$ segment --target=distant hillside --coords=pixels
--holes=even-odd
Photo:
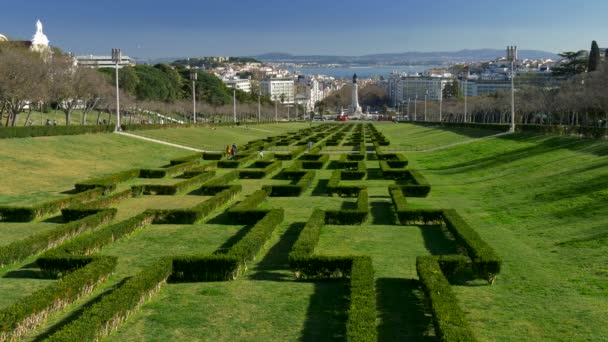
[[[359,56],[338,56],[316,55],[305,55],[299,56],[286,53],[271,53],[255,56],[255,58],[265,62],[317,63],[322,64],[375,64],[390,65],[413,64],[439,64],[469,62],[493,60],[497,58],[505,55],[505,51],[500,49],[477,49],[473,50],[448,51],[438,52],[412,52],[396,53],[374,54]],[[543,58],[558,58],[557,54],[549,52],[536,50],[520,50],[519,53],[520,58],[538,59]]]

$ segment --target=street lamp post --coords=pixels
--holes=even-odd
[[[428,92],[428,88],[425,93],[424,102],[424,120],[426,123],[427,119],[427,102]]]
[[[261,91],[259,91],[258,94],[258,122],[262,121],[261,120]]]
[[[515,63],[517,59],[517,46],[507,46],[507,58],[511,63],[511,121],[510,132],[515,132],[515,105],[514,80],[515,74],[514,69]]]
[[[407,101],[407,115],[409,120],[412,121],[412,118],[410,116],[410,98],[408,98]]]
[[[192,82],[192,88],[193,108],[193,120],[195,124],[197,123],[196,112],[196,100],[195,83],[197,80],[198,73],[195,69],[191,69],[190,72],[190,79]]]
[[[233,115],[235,125],[237,123],[236,108],[236,85],[233,89]]]
[[[278,102],[275,98],[275,122],[278,122]]]
[[[467,120],[467,116],[468,112],[467,107],[467,88],[468,82],[467,84],[468,78],[466,74],[465,73],[464,88],[464,121],[466,124]]]
[[[417,120],[417,102],[418,96],[416,93],[414,104],[414,116],[416,122]]]
[[[119,75],[118,71],[119,67],[119,64],[121,60],[121,50],[117,48],[113,48],[112,51],[112,57],[111,55],[112,60],[115,64],[115,73],[116,95],[116,109],[117,121],[115,131],[121,131],[120,117],[119,90]]]

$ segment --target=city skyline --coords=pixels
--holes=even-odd
[[[508,45],[517,45],[522,49],[540,50],[556,52],[589,48],[591,40],[597,40],[601,48],[607,46],[608,30],[601,15],[608,9],[608,3],[596,1],[583,1],[574,5],[568,0],[542,0],[531,3],[520,0],[511,1],[508,8],[504,2],[473,0],[463,4],[416,3],[409,1],[397,4],[387,0],[373,2],[361,1],[345,1],[325,2],[313,0],[301,5],[274,0],[251,4],[241,0],[231,1],[229,5],[219,1],[181,2],[181,7],[169,7],[166,2],[157,1],[105,2],[85,3],[72,0],[66,0],[49,3],[39,0],[24,2],[8,1],[0,14],[0,32],[14,39],[30,39],[37,19],[41,19],[52,45],[77,54],[109,54],[111,47],[121,47],[126,54],[144,59],[182,56],[235,55],[248,56],[274,52],[282,52],[300,55],[362,55],[380,53],[447,51],[488,48],[501,49]]]

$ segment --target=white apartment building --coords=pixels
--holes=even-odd
[[[389,96],[391,96],[391,103],[395,105],[400,102],[417,99],[421,100],[425,98],[425,97],[430,100],[441,100],[443,95],[443,90],[449,82],[453,80],[452,78],[436,77],[412,77],[408,76],[397,79],[389,80]]]
[[[251,92],[251,81],[248,79],[224,79],[223,81],[229,88],[243,91],[249,93]]]
[[[295,87],[294,80],[290,78],[270,78],[272,79],[267,79],[260,82],[260,87],[262,95],[269,95],[272,100],[281,102],[285,104],[294,104],[295,100]]]
[[[115,64],[111,57],[112,56],[102,56],[89,55],[85,56],[75,56],[78,66],[94,68],[115,67]],[[136,65],[135,60],[126,55],[122,55],[121,60],[118,65],[119,68]]]
[[[460,86],[464,95],[468,97],[475,96],[489,95],[497,93],[499,91],[510,91],[511,87],[511,83],[510,80],[474,80],[476,81],[470,80],[466,82],[463,80],[460,81]]]
[[[307,112],[313,111],[316,102],[323,100],[325,96],[321,85],[315,77],[306,76],[300,75],[295,82],[295,94],[296,102],[301,105],[305,107]]]

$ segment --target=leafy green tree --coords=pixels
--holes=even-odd
[[[165,101],[169,101],[174,100],[169,97],[170,93],[170,80],[162,71],[151,66],[145,65],[136,65],[134,69],[139,80],[135,92],[135,94],[138,100]]]
[[[446,98],[454,98],[459,99],[463,97],[462,92],[460,88],[459,82],[456,78],[451,82],[447,83],[443,90],[443,97]]]
[[[600,60],[600,50],[598,45],[596,41],[592,41],[592,42],[588,63],[588,70],[589,72],[596,71],[598,68]]]
[[[579,51],[573,51],[560,53],[559,55],[565,59],[559,66],[553,69],[553,76],[559,76],[571,77],[573,76],[587,71],[588,64],[589,60],[585,58],[586,54],[586,50],[581,50]]]
[[[170,83],[168,89],[169,91],[168,100],[171,101],[182,99],[184,96],[183,85],[184,81],[188,81],[190,79],[184,80],[178,71],[167,64],[158,64],[153,67],[163,72],[166,76]]]

